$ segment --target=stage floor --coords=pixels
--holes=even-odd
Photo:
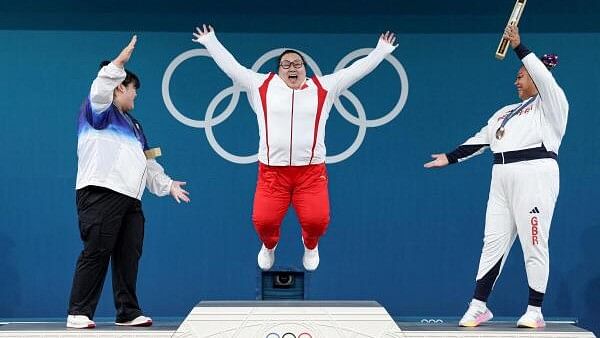
[[[553,337],[558,338],[595,337],[593,333],[578,327],[572,324],[561,322],[547,322],[546,328],[540,329],[532,329],[516,328],[516,321],[494,321],[475,328],[468,328],[458,327],[458,321],[441,324],[425,324],[414,322],[395,322],[406,337],[438,337],[451,338],[474,337],[488,337],[501,338],[516,337],[514,338]]]
[[[457,322],[447,322],[440,324],[425,324],[417,322],[407,322],[397,321],[396,323],[400,329],[403,337],[410,338],[437,337],[452,338],[473,337],[506,338],[510,337],[521,338],[547,337],[560,338],[589,338],[596,337],[590,332],[579,328],[572,324],[561,322],[548,322],[546,328],[537,330],[516,328],[514,322],[493,321],[477,328],[463,328],[457,327]],[[173,336],[181,322],[175,321],[162,321],[158,318],[152,327],[144,328],[119,327],[110,322],[97,322],[97,328],[87,330],[67,329],[64,322],[8,322],[0,324],[0,337],[7,337],[16,338],[20,337],[37,338],[80,337],[108,337],[112,338],[147,337],[153,337],[160,338]],[[312,337],[316,338],[328,338],[326,337]]]

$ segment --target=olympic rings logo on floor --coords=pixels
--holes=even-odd
[[[281,337],[279,334],[275,333],[270,333],[264,338],[312,338],[312,337],[309,333],[303,332],[296,336],[296,335],[290,332],[286,332],[288,333],[284,333]]]
[[[420,323],[423,324],[444,324],[444,321],[441,319],[421,319]]]
[[[209,103],[204,120],[198,120],[187,117],[176,108],[170,96],[170,84],[172,76],[177,67],[190,58],[202,56],[211,57],[206,49],[193,49],[184,52],[174,58],[165,71],[162,82],[162,94],[165,105],[172,116],[185,125],[195,128],[203,128],[209,143],[215,152],[228,161],[241,164],[246,164],[256,162],[258,158],[257,154],[241,156],[230,153],[219,144],[214,135],[212,128],[227,119],[233,113],[238,103],[241,89],[235,85],[226,88],[219,92]],[[409,87],[407,74],[401,63],[392,55],[388,55],[385,59],[391,64],[398,74],[401,84],[398,101],[388,113],[377,119],[367,119],[366,112],[360,100],[349,89],[339,95],[346,97],[354,107],[357,113],[358,117],[351,114],[343,105],[338,97],[334,102],[334,106],[344,119],[358,127],[358,133],[352,144],[345,150],[337,155],[327,156],[326,163],[335,163],[343,161],[353,155],[360,147],[364,139],[368,127],[372,128],[381,126],[393,120],[402,110],[407,100]],[[335,68],[334,72],[343,68],[357,58],[368,54],[373,48],[364,48],[353,51],[340,60]],[[251,68],[255,72],[268,61],[279,56],[286,48],[280,48],[269,51],[259,58]],[[300,51],[306,59],[308,65],[317,76],[322,76],[322,72],[314,60],[304,52]],[[231,95],[231,101],[221,113],[215,116],[215,109],[221,101]]]

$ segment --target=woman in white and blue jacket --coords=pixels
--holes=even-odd
[[[148,149],[147,141],[140,124],[129,112],[133,109],[140,83],[137,76],[124,68],[134,49],[138,37],[134,36],[128,46],[111,62],[105,61],[91,87],[90,92],[80,110],[78,122],[78,168],[76,184],[76,199],[80,234],[84,247],[77,261],[70,298],[67,322],[67,328],[95,328],[93,318],[110,261],[112,264],[112,281],[116,314],[115,325],[142,326],[152,325],[152,319],[145,316],[139,306],[136,291],[138,265],[142,252],[145,220],[141,205],[141,197],[146,187],[157,196],[172,195],[175,200],[189,202],[188,193],[182,187],[186,183],[172,180],[156,160],[146,158],[144,151]]]

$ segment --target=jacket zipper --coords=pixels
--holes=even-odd
[[[141,192],[143,188],[144,190],[144,175],[146,174],[147,168],[147,164],[145,168],[140,179],[140,184],[139,184],[137,196],[139,197]]]
[[[292,152],[293,132],[293,125],[294,109],[294,105],[295,91],[293,88],[292,93],[292,98],[291,115],[291,119],[290,138],[290,151],[289,164],[291,167],[292,163]]]

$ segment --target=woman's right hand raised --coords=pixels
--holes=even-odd
[[[196,27],[196,32],[193,32],[195,39],[192,39],[192,41],[198,43],[202,43],[201,40],[202,37],[210,33],[210,32],[214,32],[213,26],[204,24],[203,23],[202,28],[198,27]]]
[[[129,60],[135,48],[135,47],[137,40],[137,35],[133,35],[133,36],[129,43],[121,52],[112,62],[115,65],[121,68],[125,67],[124,66]]]

